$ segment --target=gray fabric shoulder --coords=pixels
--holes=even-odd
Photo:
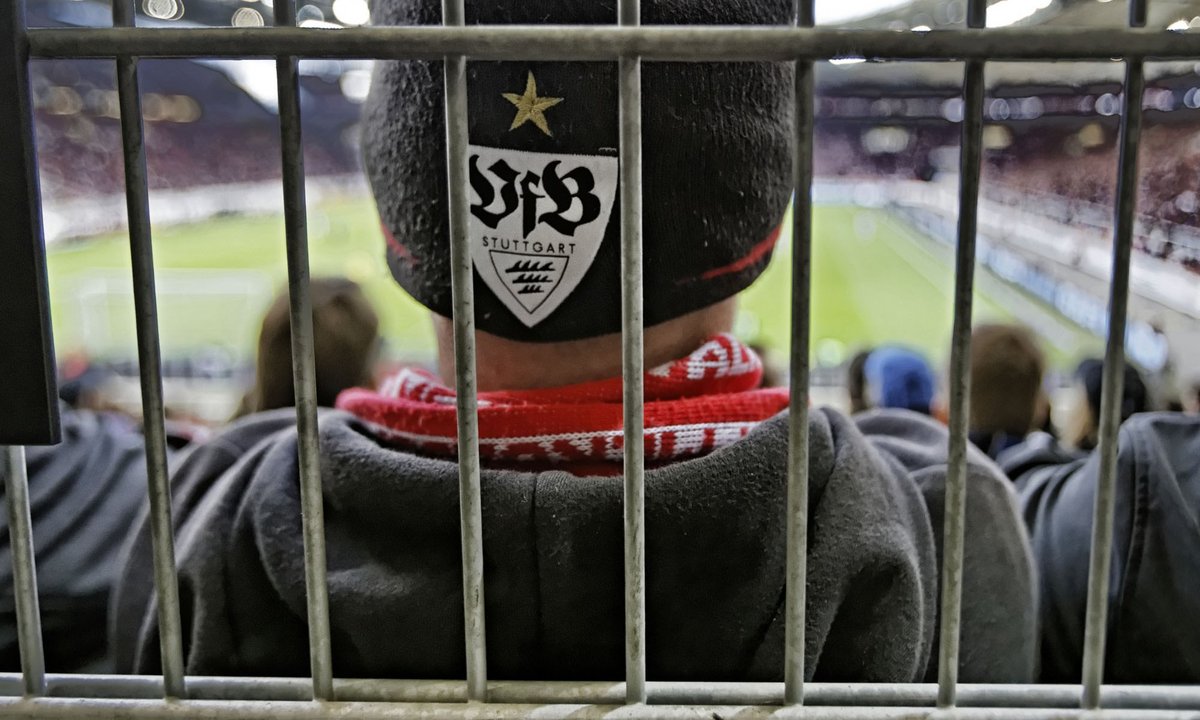
[[[785,568],[787,417],[782,414],[760,425],[744,439],[706,457],[648,471],[646,500],[647,626],[651,678],[778,680],[782,667],[782,602]],[[321,467],[326,512],[330,602],[336,673],[348,677],[462,677],[463,659],[457,464],[451,461],[425,458],[387,447],[370,425],[340,412],[321,416]],[[917,681],[928,664],[936,590],[936,561],[925,503],[911,474],[873,449],[853,424],[833,411],[814,410],[810,418],[809,671],[816,679]],[[497,678],[619,679],[623,666],[622,478],[485,470],[481,478],[490,671]],[[189,605],[189,673],[305,674],[304,585],[295,431],[286,427],[262,438],[234,464],[212,464],[219,477],[197,483],[210,488],[178,532],[181,593]],[[140,632],[141,657],[153,658],[156,635]],[[147,602],[139,619],[152,629],[154,608]]]
[[[647,471],[646,486],[647,640],[650,676],[663,679],[778,679],[782,666],[782,599],[785,570],[787,416],[781,415],[760,425],[741,441],[705,457]],[[323,470],[330,532],[331,608],[335,629],[352,639],[363,672],[457,673],[461,660],[461,582],[456,464],[383,448],[366,423],[337,414],[322,421]],[[929,658],[937,577],[928,517],[919,490],[906,473],[881,461],[852,423],[833,411],[816,410],[811,414],[809,592],[808,668],[818,678],[909,681],[919,679]],[[485,470],[482,477],[486,600],[492,668],[499,677],[619,677],[622,661],[622,478],[580,477],[559,471],[535,473]],[[276,576],[287,564],[273,560],[267,570],[273,587],[290,588],[288,606],[302,602],[300,578]],[[259,546],[274,553],[281,545],[264,534],[278,520],[262,515],[256,522]],[[370,547],[369,557],[388,558],[382,577],[357,562]],[[373,640],[381,634],[408,638],[411,654]],[[334,582],[338,576],[357,577],[360,584]],[[368,588],[392,588],[382,596],[363,592]]]
[[[1106,680],[1127,683],[1195,682],[1200,680],[1200,625],[1180,621],[1200,611],[1200,418],[1173,413],[1137,414],[1124,423],[1118,436]],[[1099,453],[1095,451],[1084,458],[1066,462],[1028,465],[1025,471],[1014,478],[1032,538],[1042,584],[1042,681],[1077,682],[1080,676],[1093,510],[1100,472]]]
[[[967,682],[1017,682],[1033,680],[1036,671],[1038,628],[1038,594],[1033,559],[1027,533],[1019,515],[1016,496],[1004,475],[991,459],[968,443],[967,448],[967,497],[966,501],[960,680]],[[902,410],[878,410],[856,415],[855,420],[875,449],[910,472],[925,496],[937,543],[940,566],[943,544],[949,434],[943,425],[923,415]],[[936,663],[931,663],[928,679],[936,678]]]
[[[1066,449],[1050,433],[1036,432],[1029,435],[1024,441],[1002,452],[997,459],[998,464],[1008,477],[1014,481],[1019,481],[1036,471],[1057,468],[1073,464],[1081,464],[1087,454]]]
[[[1200,417],[1171,413],[1151,413],[1132,416],[1122,427],[1119,440],[1114,528],[1112,605],[1110,609],[1110,636],[1106,673],[1119,683],[1192,683],[1200,681],[1200,629],[1195,622],[1180,622],[1200,612]]]
[[[851,421],[829,408],[814,408],[809,415],[809,525],[806,632],[806,669],[811,680],[919,681],[929,661],[936,599],[936,563],[928,515],[919,491],[907,473],[877,454]],[[735,485],[742,456],[763,457],[777,473],[777,494],[756,512],[770,512],[776,519],[776,551],[784,551],[786,519],[787,416],[785,412],[762,425],[741,444],[741,454],[729,457],[728,475]],[[781,606],[755,659],[757,679],[777,679],[782,663],[783,612]],[[778,569],[779,599],[782,603],[783,567]]]
[[[260,454],[295,425],[295,408],[288,408],[242,417],[206,442],[192,446],[178,455],[172,465],[171,479],[173,523],[177,538],[182,537],[184,527],[202,523],[206,520],[193,520],[206,498],[222,491],[213,487],[227,474],[248,476],[257,466],[246,462],[247,457]],[[155,612],[152,553],[147,508],[144,501],[137,516],[130,519],[130,528],[120,551],[118,567],[120,572],[112,587],[108,621],[110,642],[116,669],[125,672],[152,667],[157,660],[145,661],[140,658],[154,656],[158,636],[143,631]],[[184,556],[177,545],[177,558],[182,572]],[[141,493],[145,493],[143,479]]]

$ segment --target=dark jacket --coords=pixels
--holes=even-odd
[[[1195,620],[1200,608],[1200,418],[1170,413],[1135,415],[1122,425],[1119,436],[1105,681],[1120,683],[1200,683],[1200,625]],[[1025,520],[1030,529],[1042,587],[1042,679],[1049,682],[1079,682],[1081,671],[1092,519],[1099,472],[1099,454],[1077,458],[1059,448],[1049,436],[1039,434],[1001,456],[1000,463],[1016,484]]]
[[[120,549],[145,502],[147,492],[143,437],[132,422],[122,417],[63,409],[62,422],[63,440],[56,446],[26,448],[26,456],[40,608],[47,669],[54,672],[102,672],[108,668],[106,634],[109,598],[119,570]],[[0,671],[20,670],[13,590],[12,560],[7,513],[0,514]],[[7,470],[0,462],[0,479]]]
[[[810,421],[811,444],[806,671],[815,679],[910,681],[932,676],[938,593],[936,537],[941,533],[940,504],[947,434],[938,424],[902,410],[871,413],[856,425],[834,411],[814,409]],[[765,422],[740,442],[701,458],[647,471],[646,498],[648,675],[653,679],[776,680],[782,675],[787,421],[783,414]],[[344,413],[323,414],[320,429],[335,674],[345,677],[463,677],[464,669],[457,465],[386,448],[365,423]],[[203,674],[305,675],[309,673],[296,440],[291,410],[249,417],[188,458],[175,476],[178,553],[188,672]],[[490,676],[500,679],[617,679],[623,676],[622,480],[618,477],[578,477],[562,471],[532,472],[484,470],[482,480],[487,638]],[[1035,657],[1035,604],[1031,561],[1011,490],[990,460],[971,454],[962,680],[1031,680]],[[114,635],[120,669],[157,673],[159,660],[147,534],[143,527],[131,550],[115,606]]]

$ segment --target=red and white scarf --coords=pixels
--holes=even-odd
[[[647,463],[660,463],[700,456],[741,439],[758,423],[786,409],[789,395],[785,388],[758,388],[763,370],[759,356],[728,334],[714,336],[689,356],[650,370],[645,376],[644,444]],[[614,378],[549,389],[483,392],[477,396],[481,459],[506,464],[619,463],[623,456],[622,379]],[[423,455],[454,457],[457,451],[455,393],[432,374],[419,369],[403,368],[383,382],[378,392],[355,388],[341,393],[336,406],[372,423],[383,440]]]

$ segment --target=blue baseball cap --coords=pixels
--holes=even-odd
[[[885,347],[872,351],[867,359],[864,370],[868,388],[868,396],[875,407],[906,409],[926,414],[930,413],[935,384],[934,374],[928,362],[917,352],[901,347]]]

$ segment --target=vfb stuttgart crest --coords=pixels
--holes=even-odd
[[[617,184],[617,159],[613,157],[539,153],[470,146],[469,178],[473,196],[469,229],[475,269],[505,306],[529,328],[544,320],[573,292],[591,265],[603,239],[614,202]]]

